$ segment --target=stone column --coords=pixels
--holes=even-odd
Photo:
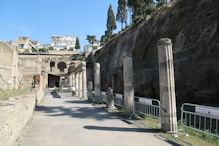
[[[79,84],[78,83],[79,87],[79,97],[82,97],[82,91],[81,93],[82,89],[82,73],[80,72],[78,72],[79,78],[78,77],[79,81],[78,80]]]
[[[123,55],[123,68],[124,84],[124,99],[125,111],[125,115],[129,116],[130,118],[135,115],[135,108],[134,97],[134,93],[133,76],[133,68],[132,57],[132,53],[126,52]]]
[[[106,105],[108,109],[112,110],[115,109],[114,102],[114,95],[113,90],[110,86],[107,90],[107,101]]]
[[[76,81],[75,82],[75,86],[76,84],[75,89],[75,95],[78,96],[79,96],[79,92],[77,91],[79,91],[78,87],[79,89],[78,82],[78,73],[76,73],[75,76]]]
[[[82,62],[82,97],[85,99],[87,99],[87,82],[86,69],[86,62]]]
[[[93,101],[93,84],[90,80],[88,83],[88,99],[89,101]]]
[[[99,63],[95,63],[94,66],[94,84],[95,98],[97,104],[100,104],[101,102],[101,84],[100,69],[100,64]]]
[[[75,73],[72,73],[72,87],[75,87]]]
[[[176,107],[175,87],[175,86],[173,62],[172,45],[171,40],[167,38],[161,38],[158,42],[158,53],[159,67],[159,71],[160,91],[161,111],[161,122],[162,130],[165,132],[172,133],[176,133],[177,131],[177,126]]]

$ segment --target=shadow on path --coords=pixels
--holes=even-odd
[[[129,132],[142,132],[153,133],[160,132],[160,130],[158,129],[150,129],[136,128],[129,128],[115,127],[107,127],[93,126],[84,126],[85,129],[94,130],[101,130],[110,131],[114,131]]]
[[[115,114],[110,114],[105,112],[102,108],[92,107],[72,107],[54,106],[38,106],[36,109],[36,111],[47,114],[46,116],[56,117],[59,116],[68,116],[73,118],[88,119],[104,120],[109,119],[118,119],[118,116]],[[85,101],[75,101],[75,103],[82,104],[87,104],[87,102]]]
[[[61,98],[61,96],[54,91],[53,91],[49,94],[51,94],[53,98]]]

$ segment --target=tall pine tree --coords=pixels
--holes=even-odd
[[[121,22],[121,31],[123,28],[123,24],[124,22],[127,27],[127,11],[126,4],[126,0],[118,0],[118,4],[117,13],[116,20],[120,22]]]
[[[115,17],[112,7],[111,3],[110,6],[108,10],[107,25],[107,30],[112,32],[112,31],[116,29],[116,24]]]
[[[78,49],[80,49],[80,42],[78,36],[76,39],[76,44],[75,48]]]

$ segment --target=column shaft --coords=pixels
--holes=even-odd
[[[94,85],[95,97],[96,103],[99,103],[97,104],[101,103],[101,84],[100,69],[100,64],[99,63],[95,63],[94,66]]]
[[[130,117],[135,115],[135,108],[134,97],[134,93],[133,76],[133,67],[132,58],[132,54],[128,52],[125,52],[123,55],[123,68],[124,84],[124,99],[125,111],[125,115],[130,116]]]
[[[166,132],[172,133],[176,133],[177,131],[177,125],[176,110],[176,106],[175,87],[174,72],[173,63],[172,44],[170,39],[166,38],[163,38],[158,41],[158,53],[159,67],[159,71],[160,91],[161,111],[161,122],[162,130]]]
[[[76,79],[75,84],[76,85],[75,88],[76,96],[79,96],[79,92],[77,91],[79,91],[78,87],[79,89],[78,82],[78,73],[76,73],[75,78]]]
[[[87,81],[86,68],[86,63],[84,62],[81,64],[83,65],[82,68],[82,97],[85,99],[87,99]]]

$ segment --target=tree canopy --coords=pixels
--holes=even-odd
[[[117,28],[116,25],[115,17],[112,7],[111,3],[108,10],[107,21],[107,30],[111,31],[111,32]]]
[[[76,44],[75,48],[78,49],[80,49],[80,42],[78,36],[76,39]]]
[[[121,22],[121,31],[123,28],[123,23],[125,23],[127,27],[127,7],[126,0],[118,0],[118,4],[117,13],[116,20],[120,22]]]
[[[92,44],[92,47],[93,45],[96,40],[96,36],[94,35],[87,35],[87,39],[85,40],[88,40],[89,43]]]

